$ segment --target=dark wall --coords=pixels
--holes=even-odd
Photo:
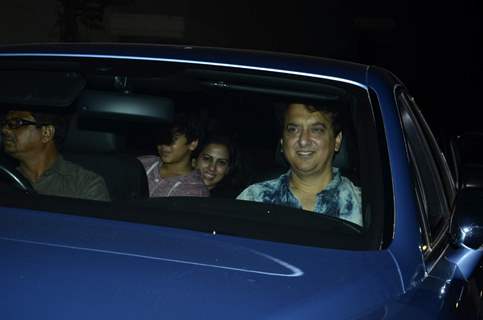
[[[199,30],[188,34],[187,40],[197,44],[290,52],[343,59],[382,66],[392,71],[407,85],[430,122],[440,136],[466,130],[483,130],[477,115],[482,107],[478,93],[482,90],[482,57],[481,42],[483,38],[482,25],[482,6],[478,0],[431,4],[421,1],[370,1],[340,0],[336,1],[296,1],[271,3],[266,1],[230,3],[214,1],[202,2],[191,1],[187,7],[188,30]],[[205,28],[204,32],[199,28],[189,28],[190,21]]]
[[[392,1],[375,0],[371,1],[345,0],[303,1],[243,1],[187,0],[169,1],[141,0],[96,0],[107,5],[104,18],[94,30],[88,30],[83,26],[78,26],[79,41],[89,41],[89,37],[106,41],[143,41],[268,50],[329,57],[382,66],[392,71],[406,84],[431,123],[441,136],[464,130],[483,130],[478,116],[482,107],[479,95],[483,90],[482,76],[483,56],[481,43],[483,38],[482,13],[482,0],[470,0],[433,3],[418,0]],[[58,3],[85,3],[79,0],[51,0],[43,2],[31,0],[21,0],[22,6],[4,3],[0,10],[5,18],[4,42],[27,41],[56,41],[55,36],[61,34],[55,8]],[[108,12],[130,12],[138,14],[154,14],[183,17],[185,24],[184,36],[178,39],[148,38],[142,35],[125,37],[109,33],[109,29],[102,23],[108,22]]]

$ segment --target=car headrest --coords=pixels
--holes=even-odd
[[[118,152],[123,149],[125,145],[125,141],[124,137],[118,134],[111,132],[96,130],[87,127],[83,127],[77,116],[73,116],[70,120],[66,135],[64,138],[62,146],[62,150],[66,152],[81,153],[97,152],[106,153]]]
[[[350,156],[349,147],[349,142],[344,135],[342,141],[339,151],[335,154],[333,161],[333,166],[341,169],[342,170],[350,168],[352,164]]]

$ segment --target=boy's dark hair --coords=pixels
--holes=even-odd
[[[174,119],[174,121],[162,130],[158,131],[159,138],[159,144],[165,144],[167,145],[172,144],[176,136],[181,135],[185,135],[188,143],[190,143],[196,140],[202,140],[202,132],[199,121],[194,115],[190,114],[177,114]]]

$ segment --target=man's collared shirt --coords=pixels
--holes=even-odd
[[[37,181],[31,184],[33,188],[38,194],[95,200],[109,201],[110,197],[104,179],[95,173],[69,161],[65,160],[60,155],[53,165],[49,169],[45,171]]]
[[[362,226],[361,193],[360,188],[354,185],[348,178],[341,176],[338,168],[332,168],[333,178],[326,188],[317,194],[316,204],[313,211],[318,213],[325,214],[346,220]],[[282,205],[302,209],[302,205],[289,188],[290,170],[288,172],[275,179],[254,184],[246,188],[243,192],[236,199]]]

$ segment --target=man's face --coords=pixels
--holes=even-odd
[[[31,113],[27,111],[11,111],[7,113],[5,120],[7,124],[9,123],[12,125],[5,125],[1,128],[3,137],[3,147],[5,152],[15,158],[20,159],[23,157],[30,155],[34,155],[42,146],[43,142],[41,129],[33,125],[27,121],[36,122]],[[22,125],[17,128],[11,127],[16,123],[21,123],[17,120],[25,120]]]
[[[328,114],[321,112],[311,112],[302,104],[291,104],[286,112],[283,132],[283,136],[281,140],[283,151],[293,171],[297,174],[303,176],[323,175],[331,171],[334,152],[339,150],[342,139],[342,134],[340,133],[336,136],[334,136],[331,120]]]
[[[194,141],[189,144],[186,137],[184,134],[175,134],[173,138],[173,142],[169,145],[162,144],[157,146],[160,157],[163,163],[170,164],[177,163],[185,161],[190,161],[191,155],[195,149],[198,142]]]

